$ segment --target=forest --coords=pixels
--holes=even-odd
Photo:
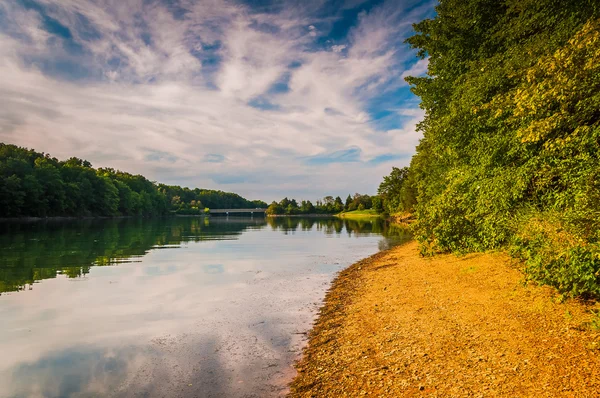
[[[134,175],[109,168],[93,168],[90,162],[74,157],[62,162],[46,154],[8,144],[0,143],[0,218],[70,216],[76,217],[89,216],[149,216],[173,214],[203,214],[206,208],[266,208],[267,204],[261,201],[250,201],[234,193],[159,184],[151,181],[140,175]]]
[[[413,25],[416,33],[406,41],[428,62],[427,76],[407,78],[427,115],[417,128],[423,135],[408,169],[397,169],[385,179],[393,182],[387,193],[387,205],[392,212],[411,212],[415,218],[414,231],[424,254],[443,252],[463,253],[503,248],[522,261],[529,279],[555,286],[566,297],[600,297],[600,22],[600,3],[596,0],[565,1],[547,0],[444,0],[436,8],[436,16]]]

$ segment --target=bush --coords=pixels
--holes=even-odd
[[[560,221],[559,214],[546,213],[524,218],[510,244],[510,253],[525,262],[525,272],[529,279],[553,286],[564,296],[589,298],[600,297],[600,244],[587,242],[584,238],[577,238],[577,233],[574,227]]]

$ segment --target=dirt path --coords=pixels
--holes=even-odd
[[[521,273],[511,267],[509,258],[502,254],[477,254],[459,258],[450,254],[425,259],[418,255],[417,243],[412,242],[357,263],[339,275],[327,296],[303,359],[298,365],[299,374],[291,385],[290,397],[355,397],[364,395],[387,397],[418,396],[446,397],[461,396],[600,397],[600,333],[590,324],[593,320],[590,310],[600,308],[597,304],[585,305],[575,301],[559,304],[551,288],[523,285]]]

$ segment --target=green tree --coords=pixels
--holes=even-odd
[[[65,206],[64,206],[66,198],[64,188],[64,183],[57,167],[57,161],[48,157],[39,157],[35,161],[34,175],[37,181],[39,181],[43,191],[43,195],[48,204],[48,213],[43,215],[50,215],[54,216],[63,215]]]
[[[101,191],[101,195],[102,195],[100,200],[101,206],[100,214],[107,216],[114,216],[119,214],[119,192],[108,176],[101,176],[101,182],[102,186]]]
[[[268,206],[269,205],[265,202],[261,200],[255,200],[251,201],[252,208],[267,208]]]
[[[400,169],[394,166],[390,175],[385,176],[378,189],[378,193],[382,200],[382,206],[387,212],[391,214],[402,211],[411,211],[416,201],[416,190],[413,181],[410,180],[411,174],[409,168],[405,167]]]
[[[266,211],[266,214],[271,215],[277,215],[284,214],[284,208],[278,203],[274,201],[268,207]]]
[[[400,192],[406,186],[416,193],[416,233],[424,252],[483,250],[508,246],[526,261],[529,276],[574,295],[600,295],[600,263],[593,259],[600,255],[600,204],[598,185],[600,165],[599,147],[600,137],[600,35],[599,31],[600,3],[594,0],[563,2],[551,0],[445,0],[436,7],[436,17],[414,25],[416,34],[407,41],[421,56],[429,59],[428,76],[407,78],[425,111],[425,119],[417,126],[423,135]]]
[[[344,209],[344,204],[342,200],[338,195],[335,199],[334,204],[334,211],[337,213],[342,212]]]
[[[380,196],[373,196],[372,199],[372,208],[378,213],[383,213],[385,210],[383,204],[383,202]]]
[[[8,177],[3,177],[0,181],[0,201],[2,201],[2,211],[4,217],[16,217],[21,215],[21,210],[24,204],[25,193],[22,187],[22,183],[20,178],[14,174]]]
[[[22,214],[33,216],[40,216],[46,213],[47,203],[43,195],[43,188],[42,186],[33,174],[29,174],[24,177],[22,184],[24,195],[24,201],[22,210]]]
[[[282,209],[287,209],[287,207],[291,204],[290,200],[286,197],[280,201],[279,204],[280,205]]]
[[[306,201],[303,200],[301,203],[300,210],[302,214],[310,214],[315,213],[315,208],[311,201],[310,200]]]

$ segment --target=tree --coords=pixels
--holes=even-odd
[[[36,216],[40,216],[44,214],[48,205],[43,197],[43,190],[41,185],[33,174],[28,174],[23,179],[22,184],[24,195],[24,201],[22,209],[22,214]]]
[[[380,192],[392,206],[407,186],[411,192],[417,220],[414,229],[424,252],[484,250],[508,246],[528,262],[526,268],[530,277],[553,285],[570,294],[600,296],[599,263],[591,259],[599,257],[600,221],[600,160],[598,143],[600,139],[600,2],[593,0],[562,2],[551,0],[445,0],[436,7],[436,17],[414,24],[416,34],[406,41],[429,61],[427,77],[407,77],[413,92],[420,97],[426,118],[417,126],[423,137],[399,190],[385,188]],[[397,206],[405,207],[401,199]]]
[[[133,197],[133,193],[129,187],[124,183],[118,180],[115,180],[114,183],[118,191],[119,199],[119,210],[120,214],[126,216],[135,215],[135,203]]]
[[[279,215],[284,213],[284,208],[278,203],[274,201],[268,207],[266,211],[266,214],[269,215]]]
[[[344,209],[344,204],[339,196],[338,195],[335,199],[334,204],[334,211],[338,213],[343,211]]]
[[[347,210],[350,211],[358,210],[359,206],[362,205],[362,209],[370,209],[372,206],[372,201],[370,196],[368,195],[363,195],[359,193],[355,193],[355,194],[352,199],[350,204],[347,206]]]
[[[383,206],[383,202],[380,196],[373,196],[372,199],[372,208],[378,213],[383,213],[385,210]]]
[[[280,201],[279,204],[280,205],[282,209],[287,209],[287,207],[291,204],[290,200],[286,197]]]
[[[378,189],[378,193],[382,200],[382,206],[388,213],[392,214],[401,211],[411,211],[416,201],[416,194],[414,184],[410,179],[411,174],[409,168],[405,167],[401,169],[393,167],[390,175],[385,176]]]
[[[255,200],[251,201],[252,206],[250,207],[255,208],[267,208],[268,206],[269,205],[265,202],[261,200]]]
[[[101,201],[100,199],[101,207],[100,214],[106,216],[114,216],[119,214],[119,192],[108,176],[102,176],[101,179],[102,188],[101,189]]]
[[[35,160],[34,175],[40,183],[42,187],[44,197],[48,203],[48,215],[53,215],[55,216],[64,214],[64,206],[66,198],[64,188],[64,183],[57,167],[57,161],[48,157],[40,157]]]
[[[304,201],[304,199],[301,203],[300,210],[302,214],[310,214],[315,213],[315,208],[311,201]]]
[[[21,179],[14,174],[9,177],[0,179],[0,199],[2,202],[2,213],[4,217],[16,217],[20,215],[24,204],[25,193],[22,188]]]

